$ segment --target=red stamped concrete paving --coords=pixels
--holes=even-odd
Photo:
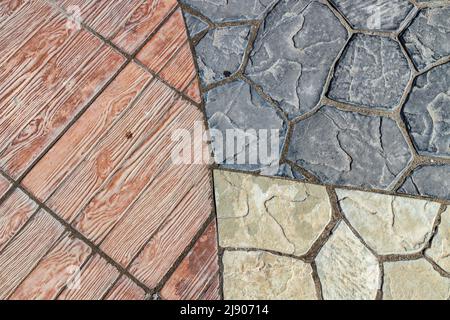
[[[203,126],[203,113],[193,102],[200,102],[198,81],[182,14],[176,0],[96,1],[67,0],[61,1],[11,1],[0,1],[0,202],[0,299],[150,299],[158,294],[167,299],[220,299],[215,222],[213,222],[212,185],[208,159],[202,159],[204,152],[193,156],[191,165],[173,163],[172,154],[180,149],[180,142],[171,137],[179,128],[192,132],[196,125]],[[207,144],[199,146],[207,151]],[[192,140],[188,147],[195,148]],[[8,178],[15,181],[13,187]]]

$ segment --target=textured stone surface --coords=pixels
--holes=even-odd
[[[391,39],[383,37],[358,34],[353,37],[337,65],[335,73],[332,80],[328,96],[333,99],[342,102],[364,106],[369,108],[392,109],[398,105],[405,90],[411,75],[411,71],[398,43]]]
[[[350,223],[367,243],[367,245],[381,255],[396,254],[409,254],[419,252],[423,249],[430,239],[433,230],[433,226],[438,214],[440,207],[439,203],[422,200],[407,198],[364,192],[339,189],[336,191],[338,196],[340,207]]]
[[[244,0],[246,1],[238,0],[179,0],[183,3],[198,11],[210,19],[215,22],[225,22],[258,19],[262,17],[266,11],[270,9],[271,7],[277,0]]]
[[[224,293],[225,300],[269,300],[273,299],[280,300],[313,300],[317,299],[314,282],[312,276],[312,269],[310,265],[298,260],[286,257],[277,256],[272,254],[261,252],[225,251],[223,258],[224,273],[223,277]]]
[[[325,107],[313,116],[296,124],[291,140],[288,154],[288,158],[316,175],[322,182],[342,185],[361,186],[371,188],[387,188],[404,169],[412,157],[407,144],[398,127],[394,121],[388,118],[373,116],[367,116],[351,112],[345,112],[329,107]]]
[[[450,279],[446,278],[440,276],[427,261],[422,259],[414,261],[403,261],[384,264],[384,273],[383,298],[386,300],[446,300],[450,297]]]
[[[267,16],[258,34],[246,72],[249,78],[262,87],[265,93],[278,102],[291,118],[303,114],[313,109],[319,102],[331,65],[343,47],[347,38],[347,32],[327,6],[319,3],[303,0],[281,0]]]
[[[442,213],[441,217],[441,221],[438,230],[437,234],[433,238],[432,245],[425,253],[434,260],[441,268],[450,273],[450,206],[447,206],[447,210]]]
[[[313,244],[322,233],[331,218],[332,211],[330,203],[325,187],[290,181],[216,170],[214,174],[216,202],[219,230],[219,240],[222,247],[254,248],[271,250],[290,254],[301,255],[306,254]]]
[[[346,224],[342,222],[334,232],[326,244],[321,250],[316,260],[318,274],[322,285],[323,297],[327,300],[366,300],[375,299],[381,284],[380,270],[378,262],[374,255],[370,252],[352,232]]]
[[[409,130],[419,154],[450,158],[450,63],[437,67],[417,78],[411,93],[406,103],[403,111]]]
[[[278,165],[280,155],[286,132],[286,126],[283,121],[272,107],[258,95],[256,91],[243,81],[239,80],[214,88],[205,95],[206,113],[212,136],[212,145],[214,150],[216,162],[226,167],[237,169],[250,170],[266,169],[271,172],[279,169],[270,167]],[[233,144],[233,138],[232,134],[237,135],[242,142],[246,137],[246,144],[235,142],[234,148],[226,147]],[[262,157],[261,148],[268,150],[267,157]]]
[[[196,46],[197,61],[202,82],[205,85],[222,80],[237,72],[242,63],[243,58],[248,42],[250,30],[250,26],[231,26],[210,30],[207,34]]]
[[[450,165],[437,165],[435,166],[424,166],[417,169],[408,177],[404,184],[398,191],[402,193],[415,194],[426,196],[435,197],[443,199],[450,199]]]
[[[415,64],[419,69],[423,69],[442,58],[450,55],[450,7],[439,7],[422,10],[405,32],[402,34],[401,38],[410,54]]]
[[[397,30],[414,7],[408,0],[331,0],[342,14],[343,14],[354,28],[360,29],[377,30],[392,31]]]
[[[183,14],[188,31],[191,38],[194,37],[201,32],[207,29],[209,25],[198,17],[190,14],[186,12],[183,13]]]

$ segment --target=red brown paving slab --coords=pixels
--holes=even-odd
[[[36,212],[38,205],[34,202],[20,190],[16,188],[8,197],[4,202],[0,204],[0,252],[7,244],[25,224],[32,215]]]
[[[12,177],[19,177],[49,145],[62,131],[69,123],[104,86],[108,82],[124,61],[125,59],[104,44],[98,51],[93,50],[95,56],[89,59],[81,59],[88,61],[77,70],[73,70],[73,73],[65,86],[59,93],[57,97],[53,97],[51,101],[40,110],[38,114],[29,119],[26,125],[19,131],[11,142],[0,154],[1,164],[5,171],[9,173]],[[81,43],[86,53],[93,49],[88,43]],[[77,61],[78,57],[69,56],[72,60]],[[64,78],[58,77],[58,81],[65,82]]]
[[[155,132],[156,126],[167,116],[164,107],[172,104],[179,99],[174,91],[155,79],[146,89],[144,93],[130,109],[102,139],[87,157],[50,198],[47,202],[48,206],[68,222],[72,222],[84,207],[98,192],[102,190],[102,186],[119,167],[122,162],[137,148]]]
[[[72,278],[75,270],[80,269],[91,253],[91,248],[80,240],[67,234],[39,263],[14,292],[9,299],[14,300],[48,300],[56,298],[59,293]]]
[[[0,254],[0,269],[2,281],[0,283],[0,299],[5,299],[12,294],[14,290],[21,282],[33,269],[51,248],[64,231],[64,227],[47,213],[41,209],[30,221],[4,249]]]
[[[126,112],[143,88],[153,77],[134,63],[130,63],[95,101],[82,116],[41,160],[25,178],[21,183],[40,200],[45,201],[55,189],[59,186],[63,179],[69,175],[92,149],[98,141],[117,121]]]
[[[173,11],[177,5],[177,0],[120,0],[116,1],[104,0],[100,1],[96,0],[85,1],[81,0],[56,1],[56,3],[67,10],[69,9],[73,11],[78,6],[84,23],[97,32],[103,37],[109,40],[127,53],[131,54],[142,45],[145,41]]]
[[[119,272],[115,267],[111,265],[104,259],[97,255],[88,261],[86,265],[81,269],[81,273],[79,275],[79,281],[73,280],[70,286],[66,287],[58,297],[57,300],[98,300],[103,298],[119,276]]]
[[[11,185],[11,184],[7,179],[0,175],[0,198],[2,198],[6,193],[9,189]]]
[[[146,296],[145,291],[137,285],[131,280],[125,276],[122,276],[107,295],[104,300],[144,300]]]
[[[147,66],[151,70],[158,74],[168,83],[176,89],[184,93],[196,102],[201,102],[198,80],[194,61],[191,49],[188,41],[188,37],[182,13],[178,8],[172,15],[137,55],[137,59]]]
[[[161,292],[162,298],[168,300],[216,300],[220,299],[219,282],[219,276],[218,253],[217,240],[216,221],[213,220],[203,234],[198,240],[193,248],[183,260],[169,279],[164,286]]]

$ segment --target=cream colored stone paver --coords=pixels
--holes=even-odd
[[[393,262],[384,264],[384,273],[383,298],[386,300],[437,300],[448,299],[450,296],[450,279],[441,276],[438,272],[433,269],[432,265],[422,258],[421,260]]]
[[[223,263],[224,269],[223,274],[224,300],[271,300],[275,299],[288,300],[313,300],[317,299],[315,284],[312,275],[312,269],[310,265],[299,260],[293,258],[278,256],[264,252],[225,251],[223,258]]]
[[[344,222],[341,222],[330,238],[321,250],[316,260],[317,269],[322,286],[323,297],[327,300],[368,300],[375,299],[381,284],[379,263],[376,258],[361,242]]]
[[[439,212],[440,204],[430,201],[365,192],[340,189],[336,191],[339,201],[340,207],[350,223],[357,231],[369,246],[380,255],[399,254],[409,254],[419,252],[423,249],[429,240],[432,234],[434,224]]]
[[[441,221],[437,233],[433,239],[431,248],[426,251],[426,254],[436,262],[441,268],[450,273],[450,206],[448,206],[446,210],[442,213],[441,217]]]
[[[322,233],[331,219],[332,211],[329,198],[325,187],[285,180],[262,177],[239,173],[216,170],[214,173],[216,202],[218,219],[220,246],[225,247],[250,248],[263,249],[298,255],[306,254],[313,244]]]

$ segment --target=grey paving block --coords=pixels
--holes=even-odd
[[[191,38],[195,36],[208,28],[208,24],[199,18],[186,12],[183,12],[183,13],[188,30],[189,34]]]
[[[443,199],[450,199],[450,165],[437,165],[433,166],[423,166],[416,169],[406,181],[404,185],[398,191],[402,193],[413,194],[419,194],[425,196],[435,197]]]

